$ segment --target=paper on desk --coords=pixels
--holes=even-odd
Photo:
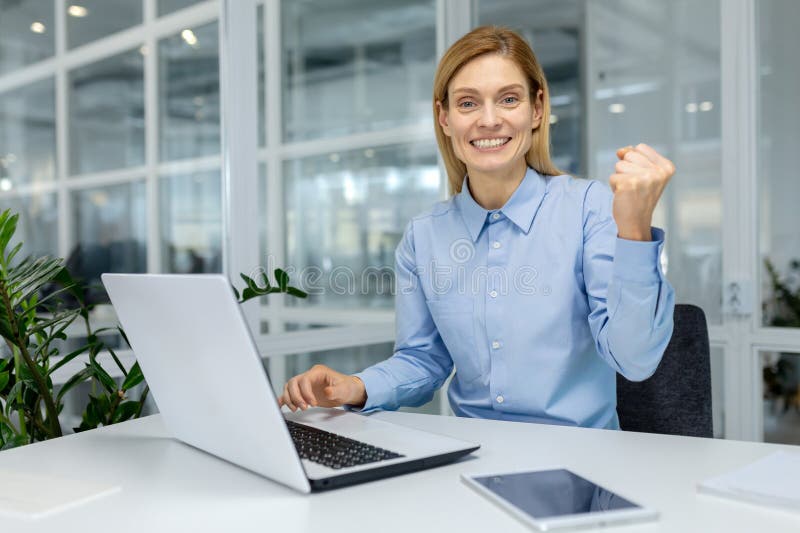
[[[80,480],[57,478],[4,470],[0,470],[0,516],[9,516],[28,519],[36,519],[94,499],[120,491],[122,487]]]
[[[800,453],[790,453],[783,451],[778,451],[741,468],[701,482],[697,490],[769,506],[785,508],[795,511],[800,511]]]

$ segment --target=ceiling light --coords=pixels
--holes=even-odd
[[[713,109],[713,103],[710,101],[704,101],[699,104],[699,110],[705,112],[709,111]]]
[[[198,41],[196,36],[191,29],[186,29],[181,32],[181,36],[185,42],[191,46],[196,46]]]
[[[555,124],[559,121],[559,117],[557,115],[553,114],[551,114],[550,117],[549,122],[551,125]]]
[[[689,102],[691,103],[687,103],[685,107],[685,111],[688,113],[695,113],[698,111],[698,107],[697,103],[693,102]]]
[[[8,178],[3,178],[1,179],[0,180],[0,190],[5,191],[3,192],[8,191],[12,189],[13,185],[10,179]]]
[[[67,10],[68,14],[73,17],[80,18],[84,17],[88,14],[88,10],[84,7],[79,5],[70,5]]]
[[[329,157],[330,161],[336,163],[340,161],[340,155],[337,153],[331,153]]]
[[[139,52],[142,56],[146,56],[148,53],[148,49],[147,45],[143,45],[139,47]]]
[[[109,200],[107,192],[101,191],[95,191],[90,196],[90,200],[95,206],[99,207],[103,207],[107,205]]]
[[[35,33],[40,34],[45,33],[46,29],[46,27],[43,23],[36,21],[37,22],[33,22],[30,26],[30,30]]]
[[[609,105],[608,109],[610,113],[615,114],[620,114],[625,112],[625,105],[621,103],[613,103]]]
[[[369,158],[373,158],[375,154],[375,150],[371,148],[369,148],[364,151],[364,153],[365,157]]]

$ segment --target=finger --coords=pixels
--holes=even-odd
[[[298,407],[303,410],[307,409],[308,405],[301,392],[298,385],[296,378],[292,378],[288,383],[288,390],[291,397],[292,402]]]
[[[646,156],[638,151],[633,150],[626,153],[623,160],[634,163],[642,168],[653,168],[657,165]]]
[[[616,154],[619,159],[623,159],[628,152],[634,150],[633,146],[630,145],[622,148],[619,148],[616,152]]]
[[[636,151],[644,155],[654,163],[657,163],[659,155],[652,147],[644,143],[640,143],[635,146],[635,151]]]
[[[620,160],[615,165],[615,173],[620,174],[632,175],[635,174],[642,175],[646,175],[650,171],[650,167],[643,168],[639,165],[626,160]]]
[[[311,384],[311,380],[307,379],[300,379],[299,382],[299,387],[301,392],[303,396],[308,402],[312,406],[317,406],[318,404],[316,397],[313,392],[313,389]]]
[[[613,173],[609,178],[609,185],[612,191],[612,193],[616,193],[621,184],[627,179],[627,175],[619,173]]]
[[[636,146],[636,151],[646,157],[655,165],[665,170],[670,174],[674,171],[674,167],[670,161],[662,156],[654,149],[648,145],[643,143],[641,143]]]
[[[668,159],[664,157],[651,147],[643,143],[638,144],[635,149],[646,156],[654,163],[665,170],[670,175],[674,173],[674,164]]]
[[[290,393],[289,395],[288,388],[288,383],[284,385],[284,391],[282,397],[284,403],[290,410],[294,412],[297,408],[291,400]]]

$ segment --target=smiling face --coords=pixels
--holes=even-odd
[[[456,157],[466,165],[470,177],[519,178],[524,174],[526,166],[525,156],[531,146],[532,132],[541,123],[542,111],[542,91],[538,92],[535,100],[531,102],[529,82],[519,67],[511,60],[497,54],[487,54],[475,58],[460,69],[448,85],[448,100],[446,107],[437,101],[439,123],[446,135],[450,138]]]

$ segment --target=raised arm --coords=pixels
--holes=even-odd
[[[613,368],[627,378],[636,381],[646,379],[654,372],[672,335],[674,302],[674,291],[661,271],[659,258],[664,242],[664,231],[651,227],[652,213],[674,169],[669,161],[656,163],[650,158],[661,157],[650,147],[640,145],[619,150],[620,161],[610,181],[613,193],[599,183],[592,183],[587,191],[584,203],[584,253],[583,262],[584,278],[590,311],[589,322],[599,355]]]

